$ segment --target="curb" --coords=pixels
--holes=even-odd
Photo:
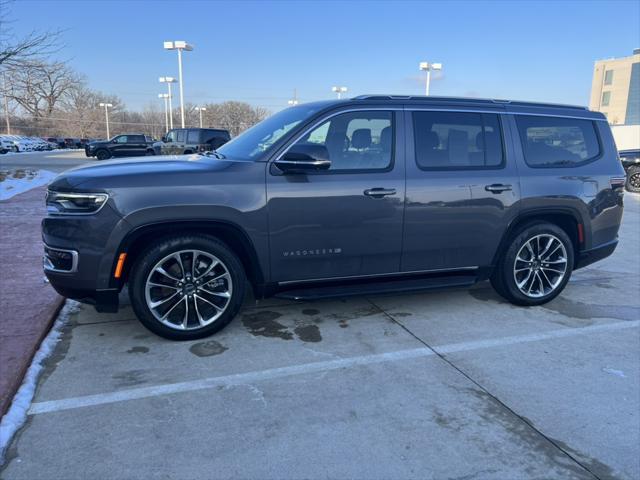
[[[31,365],[35,354],[38,350],[43,340],[47,336],[60,312],[65,303],[65,297],[58,296],[54,302],[50,306],[47,312],[49,318],[45,326],[37,337],[37,341],[30,346],[31,350],[28,356],[28,360],[21,365],[17,379],[10,387],[6,396],[1,399],[0,410],[0,418],[6,414],[12,403],[15,395],[22,384],[27,371]]]

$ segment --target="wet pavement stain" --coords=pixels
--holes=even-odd
[[[200,342],[192,345],[189,349],[191,353],[199,357],[208,357],[212,356],[219,355],[225,352],[229,348],[224,346],[220,343],[216,341],[208,341],[204,342]]]
[[[307,342],[321,342],[322,338],[320,331],[317,325],[304,325],[295,327],[294,332],[302,341]]]
[[[640,307],[620,305],[604,305],[588,304],[571,300],[561,295],[550,302],[541,307],[547,310],[550,310],[575,319],[588,320],[596,318],[609,318],[630,321],[636,320],[640,318]]]
[[[268,310],[245,314],[242,317],[242,322],[246,329],[254,336],[262,336],[270,338],[280,338],[284,340],[293,340],[293,333],[285,326],[275,320],[283,315],[280,313]]]
[[[492,288],[475,288],[468,290],[469,295],[478,300],[485,301],[493,301],[497,303],[504,304],[508,304],[508,302],[497,294]]]
[[[601,479],[609,479],[613,480],[617,478],[612,468],[596,459],[588,456],[572,448],[563,442],[542,434],[532,421],[524,416],[515,414],[506,408],[485,391],[474,388],[455,388],[470,394],[481,402],[480,408],[476,410],[483,421],[493,424],[499,424],[507,431],[519,439],[533,451],[546,457],[549,465],[563,472],[559,478],[584,478],[592,479],[594,475]],[[570,459],[568,455],[579,461],[579,465]]]
[[[413,314],[409,312],[395,312],[388,315],[391,315],[393,317],[405,317],[412,316]]]
[[[117,382],[113,385],[116,387],[130,387],[140,385],[146,383],[147,381],[145,377],[147,372],[144,370],[132,370],[119,373],[112,375],[112,378]]]
[[[149,348],[144,346],[135,346],[128,350],[127,349],[127,353],[135,353],[133,354],[142,353],[147,353],[149,352]]]
[[[319,310],[315,309],[303,309],[302,312],[305,315],[312,316],[317,315],[321,312]]]

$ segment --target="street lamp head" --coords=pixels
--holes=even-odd
[[[344,86],[340,87],[334,86],[333,88],[332,86],[332,91],[338,93],[343,93],[347,91],[347,87]]]
[[[165,98],[169,98],[169,97],[168,93],[160,93],[159,95],[158,93],[158,98],[165,99]]]
[[[159,77],[159,82],[162,83],[176,83],[177,80],[173,77],[169,77],[168,76],[164,77]]]
[[[422,71],[437,70],[441,70],[442,68],[442,63],[438,63],[420,62],[419,65],[419,69]]]
[[[299,104],[298,100],[294,99],[290,99],[292,100],[288,100],[288,104],[294,106]]]
[[[164,49],[171,50],[178,49],[182,50],[191,51],[193,50],[193,45],[190,44],[185,41],[166,41],[164,42],[163,43]]]
[[[99,106],[102,107],[112,107],[114,106],[110,103],[101,103],[103,102],[99,103]]]
[[[207,110],[206,107],[195,107],[195,110],[198,111],[205,111]]]

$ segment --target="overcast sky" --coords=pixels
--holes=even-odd
[[[58,55],[87,77],[91,87],[120,96],[130,108],[139,108],[150,102],[159,102],[157,94],[165,91],[156,78],[162,75],[177,76],[177,53],[162,50],[163,40],[188,40],[196,49],[185,54],[185,99],[194,103],[242,100],[274,111],[284,107],[296,87],[301,101],[332,98],[332,85],[347,85],[350,94],[376,93],[423,94],[424,86],[417,64],[422,60],[443,63],[444,69],[432,82],[432,95],[471,96],[545,101],[587,105],[594,60],[629,55],[640,45],[640,1],[615,1],[401,2],[303,2],[112,1],[16,0],[11,6],[12,28],[15,34],[24,34],[33,29],[63,29],[64,50]]]

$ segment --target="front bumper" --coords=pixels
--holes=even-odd
[[[108,204],[95,215],[49,215],[42,220],[42,236],[45,250],[44,273],[54,289],[63,296],[96,306],[97,311],[118,311],[118,294],[122,286],[119,281],[113,278],[115,263],[116,251],[121,240],[122,232],[126,229],[120,216]]]

